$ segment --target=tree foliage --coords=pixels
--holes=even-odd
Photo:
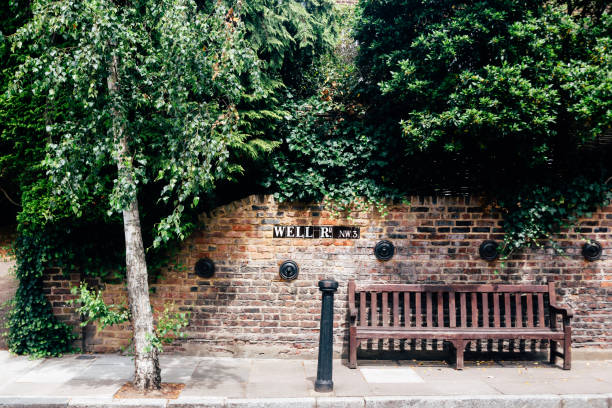
[[[17,31],[14,41],[16,47],[27,47],[38,56],[25,60],[15,75],[14,93],[23,92],[23,81],[35,75],[34,92],[47,98],[47,108],[60,119],[45,126],[52,139],[46,164],[54,185],[69,198],[78,216],[82,201],[93,195],[104,195],[111,187],[111,194],[106,200],[114,212],[122,208],[138,193],[134,186],[159,182],[161,201],[171,203],[172,211],[158,225],[159,239],[166,240],[175,235],[181,236],[180,219],[185,205],[196,205],[199,194],[212,188],[215,180],[225,178],[239,170],[240,165],[229,161],[229,150],[250,142],[237,128],[236,102],[245,94],[258,95],[258,61],[245,40],[241,22],[232,11],[219,6],[210,14],[200,13],[193,3],[187,1],[136,3],[124,6],[107,1],[71,2],[52,1],[34,3],[34,19]],[[119,125],[130,141],[133,163],[124,174],[116,174],[111,168],[119,153],[119,147],[110,130],[114,110],[120,112],[125,121]],[[105,90],[111,58],[119,59],[120,92],[111,96]],[[67,110],[60,101],[68,95],[75,103]],[[126,181],[130,178],[136,181],[134,185]]]
[[[124,271],[120,218],[115,210],[136,190],[123,187],[112,164],[116,147],[107,145],[112,137],[107,131],[110,119],[106,86],[108,56],[122,52],[121,74],[128,84],[111,104],[125,114],[127,130],[138,137],[133,139],[135,165],[130,171],[138,181],[146,247],[156,240],[159,247],[148,250],[147,258],[153,272],[168,262],[166,250],[195,227],[194,216],[236,191],[236,187],[212,190],[219,179],[239,177],[243,168],[254,169],[253,160],[276,144],[269,140],[284,111],[282,106],[296,80],[316,67],[334,32],[330,1],[292,2],[250,2],[248,8],[235,3],[152,2],[70,1],[11,1],[3,10],[1,47],[3,71],[0,100],[1,184],[17,202],[20,239],[16,242],[19,286],[10,323],[10,345],[15,352],[39,355],[56,355],[70,350],[70,329],[56,322],[42,290],[41,280],[45,268],[52,267],[112,278]],[[279,41],[265,42],[253,38],[263,32]],[[24,306],[37,301],[37,314]],[[38,329],[42,320],[50,323],[45,332]],[[46,172],[50,167],[53,179],[48,181]]]
[[[359,63],[368,77],[369,95],[376,100],[376,115],[399,124],[407,156],[432,153],[449,159],[447,167],[449,172],[470,173],[470,184],[490,188],[512,173],[513,183],[545,178],[556,172],[571,174],[577,167],[568,165],[584,159],[589,154],[576,151],[605,132],[612,122],[612,70],[610,48],[611,18],[605,13],[600,19],[571,17],[562,8],[540,2],[497,1],[483,2],[448,1],[434,4],[426,1],[388,2],[373,1],[363,3],[363,17],[358,28],[357,38],[361,41]],[[391,8],[400,12],[388,13]]]
[[[355,21],[354,9],[346,8],[337,12],[340,17],[339,36],[334,46],[334,54],[329,54],[315,75],[318,80],[316,91],[312,96],[289,100],[286,104],[286,113],[279,129],[283,144],[271,156],[271,166],[263,185],[273,191],[281,201],[319,201],[325,199],[329,207],[340,211],[348,209],[365,208],[372,205],[382,208],[384,199],[399,198],[399,192],[387,186],[384,179],[387,164],[388,148],[382,139],[376,137],[376,130],[365,121],[366,106],[358,101],[360,74],[354,62],[356,47],[351,35],[351,28]]]
[[[402,147],[393,163],[412,163],[389,167],[402,169],[393,182],[401,191],[468,191],[483,193],[502,204],[506,211],[507,251],[532,244],[558,230],[562,219],[609,201],[610,145],[603,142],[612,124],[612,71],[611,46],[612,20],[607,11],[577,13],[563,5],[533,0],[528,2],[510,0],[482,1],[451,0],[440,2],[392,0],[361,1],[361,17],[355,29],[360,48],[357,63],[364,77],[363,93],[369,104],[368,122],[385,131],[380,136]],[[551,212],[539,213],[542,205]],[[567,205],[558,205],[561,196]]]

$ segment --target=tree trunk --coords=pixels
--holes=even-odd
[[[123,211],[124,231],[125,236],[127,281],[128,298],[133,329],[134,359],[135,363],[134,386],[138,389],[143,390],[159,389],[161,385],[161,372],[159,364],[158,351],[153,345],[152,341],[155,335],[153,321],[153,315],[149,298],[148,275],[141,229],[137,197],[135,195]],[[129,188],[136,190],[135,181],[131,175],[132,161],[124,125],[125,119],[119,111],[113,109],[113,134],[119,150],[116,160],[120,179],[124,175]],[[107,81],[109,93],[112,98],[119,88],[118,67],[118,56],[113,56]]]
[[[140,224],[137,200],[135,198],[123,212],[126,252],[127,282],[128,297],[134,334],[135,371],[134,376],[134,386],[142,390],[159,389],[161,385],[161,373],[158,356],[158,350],[152,346],[152,340],[154,335],[153,316],[149,299],[148,276]]]

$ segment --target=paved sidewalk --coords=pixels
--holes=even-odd
[[[483,407],[538,407],[565,408],[585,406],[612,408],[612,360],[598,361],[574,361],[572,371],[565,371],[541,362],[466,362],[466,370],[458,371],[443,362],[389,361],[360,361],[360,369],[350,370],[339,360],[334,361],[334,393],[315,393],[313,386],[316,375],[316,360],[302,360],[219,358],[163,355],[161,359],[163,381],[187,384],[177,400],[113,400],[113,396],[120,386],[132,378],[133,362],[129,357],[114,355],[71,355],[56,359],[34,360],[9,355],[7,351],[0,351],[0,406],[109,406],[113,405],[207,407],[387,407],[391,408],[419,406],[441,408],[448,406]]]

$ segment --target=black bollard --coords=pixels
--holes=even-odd
[[[322,305],[321,312],[320,335],[317,374],[317,378],[315,382],[315,391],[320,392],[329,392],[333,390],[332,371],[333,343],[333,296],[338,287],[338,281],[331,280],[321,280],[318,285],[322,293]]]

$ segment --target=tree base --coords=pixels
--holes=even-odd
[[[161,388],[157,390],[140,391],[139,389],[135,388],[132,382],[128,382],[121,387],[114,395],[114,399],[124,399],[147,398],[176,399],[184,388],[186,384],[172,383],[162,383]]]

